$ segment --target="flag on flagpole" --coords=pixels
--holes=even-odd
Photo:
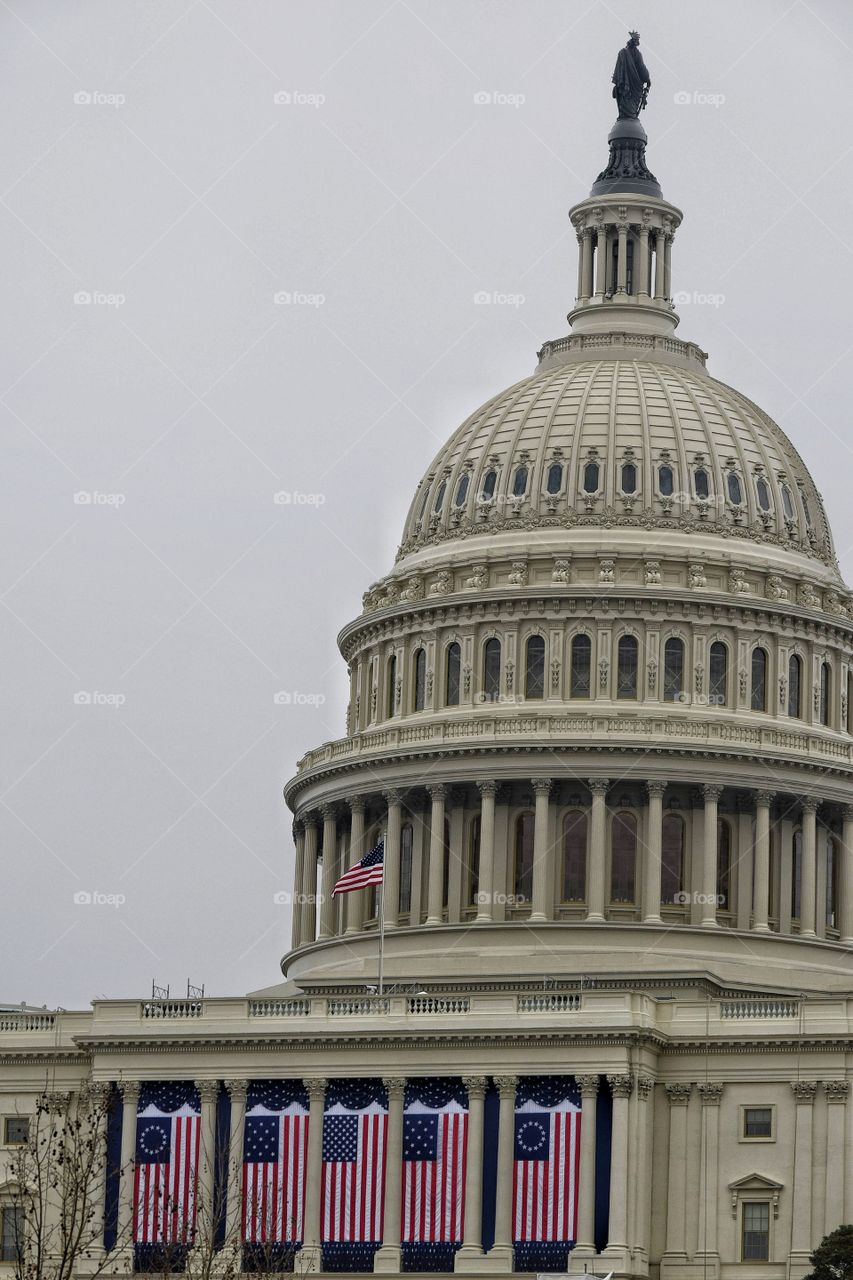
[[[384,842],[380,842],[342,875],[333,888],[333,896],[342,893],[352,892],[367,886],[382,884],[384,875]]]

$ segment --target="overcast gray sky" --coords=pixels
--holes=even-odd
[[[83,1007],[94,996],[148,995],[153,977],[180,995],[188,977],[215,993],[237,994],[276,982],[290,918],[273,896],[289,887],[294,853],[280,787],[305,749],[344,732],[345,670],[334,641],[371,581],[390,569],[413,488],[441,442],[476,405],[533,369],[538,344],[564,333],[576,275],[576,245],[566,215],[606,162],[612,64],[630,26],[638,25],[653,84],[645,119],[650,167],[686,217],[674,247],[674,289],[691,293],[678,333],[709,350],[711,371],[758,401],[795,441],[825,498],[845,576],[853,577],[850,415],[853,273],[853,149],[848,136],[853,10],[844,0],[690,0],[481,0],[0,0],[2,30],[2,396],[2,800],[3,999]],[[524,295],[518,307],[473,305],[478,290]],[[277,493],[320,496],[318,501],[277,505]]]

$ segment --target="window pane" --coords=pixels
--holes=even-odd
[[[5,1121],[5,1141],[7,1145],[16,1145],[26,1143],[29,1137],[29,1126],[30,1122],[28,1117],[7,1117]]]
[[[571,670],[570,693],[571,698],[589,697],[591,689],[591,638],[583,634],[579,634],[573,638],[571,650]]]
[[[446,684],[446,706],[459,706],[460,696],[460,677],[461,655],[460,645],[454,641],[447,649]]]
[[[497,700],[500,694],[500,681],[501,649],[500,642],[494,638],[490,638],[484,647],[483,666],[483,690],[487,700]]]
[[[457,489],[455,503],[458,506],[462,506],[465,502],[469,486],[470,480],[469,474],[465,472],[460,479]]]
[[[554,463],[549,467],[547,479],[547,492],[553,495],[558,493],[562,485],[563,470],[562,465],[558,463]]]
[[[481,818],[477,815],[472,821],[469,845],[468,874],[468,905],[477,903],[477,897],[479,890],[480,845]]]
[[[438,513],[441,509],[443,503],[446,490],[446,482],[442,481],[437,492],[434,505],[434,512]]]
[[[636,468],[633,464],[625,463],[622,468],[621,488],[623,493],[628,494],[633,494],[636,490]]]
[[[586,894],[586,867],[587,815],[579,810],[566,814],[563,825],[563,901],[570,902],[584,901]]]
[[[531,636],[527,642],[527,654],[525,696],[529,699],[542,699],[544,695],[545,673],[545,642],[542,636]]]
[[[812,522],[809,504],[802,490],[800,493],[804,513],[807,525],[811,528]]]
[[[597,463],[593,462],[588,462],[584,468],[584,492],[593,493],[597,492],[599,485],[599,467]]]
[[[826,901],[825,905],[827,926],[834,928],[836,924],[836,914],[838,867],[838,851],[837,842],[831,836],[826,843]]]
[[[617,678],[617,698],[632,699],[637,698],[638,658],[638,640],[632,636],[624,636],[619,640],[618,651]]]
[[[735,505],[740,505],[742,502],[742,492],[740,480],[737,474],[729,470],[727,478],[727,484],[730,501]]]
[[[665,701],[676,701],[680,699],[683,689],[684,646],[681,640],[672,638],[666,641],[664,653],[664,688],[663,695]]]
[[[659,491],[662,496],[672,496],[674,489],[674,476],[672,468],[666,464],[659,467],[658,475]]]
[[[661,862],[661,903],[677,903],[683,890],[684,868],[684,820],[677,814],[667,812],[662,823]]]
[[[615,903],[633,903],[635,899],[635,875],[637,832],[636,818],[632,813],[616,813],[613,818],[611,830],[611,901]]]
[[[763,478],[759,477],[756,483],[758,502],[761,509],[765,511],[769,511],[771,506],[769,490],[766,482]]]
[[[743,1203],[743,1247],[742,1256],[744,1261],[767,1261],[769,1256],[769,1211],[770,1207],[768,1203]]]
[[[528,472],[526,467],[519,467],[515,473],[513,487],[513,495],[517,497],[523,496],[526,491]]]
[[[725,706],[727,701],[727,665],[728,653],[726,645],[721,642],[716,642],[711,645],[710,651],[709,678],[709,701],[711,706]]]
[[[829,726],[830,711],[831,670],[827,662],[821,663],[820,686],[820,722],[825,726]]]
[[[772,1109],[768,1107],[747,1107],[744,1111],[744,1137],[772,1137]]]
[[[801,913],[802,854],[802,830],[796,830],[793,837],[792,876],[791,912],[793,919],[799,920]]]
[[[426,657],[424,649],[419,649],[415,655],[414,672],[414,711],[424,710],[425,700],[425,689]]]
[[[752,653],[751,672],[751,710],[764,711],[766,707],[766,676],[767,658],[766,651],[758,646]]]
[[[24,1227],[24,1219],[23,1208],[19,1206],[9,1206],[2,1209],[2,1242],[0,1242],[0,1262],[14,1262],[18,1259],[20,1247],[23,1243]]]
[[[388,718],[394,715],[396,700],[396,655],[391,655],[387,664],[386,699],[386,711]]]
[[[717,854],[717,885],[718,905],[721,910],[728,910],[730,906],[731,839],[731,830],[730,825],[725,819],[718,819]]]
[[[412,869],[413,841],[413,826],[409,823],[405,823],[402,828],[401,837],[399,912],[406,913],[411,910]]]
[[[792,655],[789,659],[788,692],[788,716],[795,718],[801,718],[801,673],[802,667],[800,658],[796,655]]]
[[[484,501],[489,501],[493,498],[496,486],[497,476],[497,471],[491,470],[485,476],[482,493],[482,497]]]
[[[782,490],[783,506],[785,515],[788,520],[795,520],[795,511],[792,498],[790,491],[787,487],[783,486]]]
[[[697,498],[706,499],[709,497],[709,481],[707,472],[703,469],[700,469],[695,472],[694,477],[695,490]]]
[[[516,822],[515,857],[514,892],[517,897],[526,902],[532,897],[534,814],[528,812],[519,816]]]

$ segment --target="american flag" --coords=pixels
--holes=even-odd
[[[384,843],[381,841],[343,874],[334,886],[333,895],[350,892],[367,886],[382,884],[384,872]]]
[[[134,1191],[133,1240],[139,1245],[192,1243],[196,1218],[196,1196],[199,1162],[200,1120],[200,1103],[194,1086],[179,1082],[171,1084],[143,1085],[138,1103]]]
[[[579,1092],[573,1081],[547,1077],[526,1079],[516,1106],[513,1202],[513,1238],[514,1242],[573,1242],[576,1237],[581,1116]]]
[[[436,1080],[411,1082],[407,1089],[403,1136],[403,1243],[457,1243],[462,1241],[468,1116],[461,1083]]]
[[[295,1088],[288,1082],[252,1082],[249,1089],[245,1127],[242,1191],[242,1220],[243,1240],[248,1243],[301,1242],[303,1238],[305,1185],[308,1131],[308,1104],[301,1085]]]
[[[336,1087],[330,1086],[323,1132],[322,1234],[323,1243],[381,1243],[382,1233],[387,1124],[387,1109],[384,1098],[377,1097],[377,1081],[373,1080],[339,1081]]]

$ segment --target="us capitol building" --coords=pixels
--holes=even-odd
[[[307,1120],[295,1269],[396,1273],[435,1269],[480,1276],[547,1269],[672,1280],[803,1277],[821,1236],[853,1218],[853,658],[853,597],[840,577],[821,497],[801,458],[779,427],[745,395],[710,376],[700,346],[675,336],[673,243],[683,218],[645,164],[646,136],[617,68],[619,117],[609,136],[610,162],[569,216],[578,240],[577,292],[566,335],[543,343],[535,372],[478,408],[450,437],[417,485],[393,568],[365,593],[363,612],[338,637],[351,685],[346,736],[308,751],[285,788],[297,847],[292,932],[281,984],[243,998],[95,1001],[91,1011],[0,1013],[0,1108],[6,1124],[0,1162],[0,1205],[8,1203],[15,1124],[45,1087],[66,1101],[89,1082],[115,1099],[111,1132],[124,1170],[104,1210],[108,1245],[132,1222],[137,1123],[160,1083],[177,1082],[197,1105],[203,1139],[225,1124],[239,1153],[260,1082],[283,1082],[283,1095]],[[451,1247],[414,1250],[404,1242],[404,1116],[426,1081],[456,1099],[467,1124]],[[356,1080],[386,1125],[375,1238],[349,1254],[329,1227],[323,1127]],[[518,1228],[518,1115],[562,1101],[577,1116],[573,1201],[551,1252]],[[384,986],[377,988],[378,892],[331,896],[337,877],[385,837]],[[225,1174],[229,1223],[240,1223],[241,1158]],[[218,1175],[203,1163],[196,1192],[202,1209]],[[644,71],[635,39],[619,57]]]

